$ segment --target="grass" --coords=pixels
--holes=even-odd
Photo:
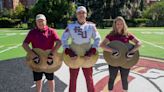
[[[141,48],[140,49],[140,54],[144,56],[146,56],[158,58],[163,58],[164,60],[164,49],[161,48],[164,48],[164,40],[163,42],[164,36],[164,27],[145,27],[141,28],[137,27],[138,28],[129,28],[128,30],[134,34],[141,40],[143,44]],[[0,56],[0,60],[4,60],[13,58],[22,57],[26,55],[26,54],[22,47],[21,46],[22,43],[26,35],[25,33],[29,32],[28,31],[28,30],[19,29],[15,28],[1,28],[0,31]],[[98,29],[99,32],[102,38],[103,40],[107,34],[111,31],[111,28],[106,28],[108,29]],[[61,37],[62,34],[64,30],[62,29],[58,29],[57,31],[60,37]],[[17,47],[18,48],[13,48],[13,46],[20,44],[18,45],[21,45]],[[62,46],[59,51],[60,52],[62,52]],[[102,50],[103,49],[99,48],[99,51],[102,52]],[[4,52],[1,52],[1,51],[5,51]],[[10,49],[8,50],[5,49]],[[151,42],[151,46],[150,44]]]

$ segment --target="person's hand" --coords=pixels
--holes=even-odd
[[[89,61],[91,57],[87,56],[84,56],[84,58],[87,62],[88,59]]]
[[[132,50],[127,53],[127,58],[132,58],[134,56],[135,52],[133,52]]]
[[[118,56],[119,55],[119,51],[115,49],[112,49],[112,55],[114,56]]]
[[[71,60],[75,61],[76,59],[77,61],[77,56],[73,56],[75,57],[71,57]]]
[[[51,53],[49,53],[47,60],[47,64],[50,65],[54,64],[53,63],[53,54]]]
[[[30,54],[32,58],[38,57],[38,56],[35,52],[31,51]]]
[[[35,52],[31,51],[30,54],[34,63],[37,64],[41,63],[40,62],[40,58],[39,57]]]
[[[72,59],[72,57],[76,57],[77,56],[74,51],[69,48],[66,48],[65,50],[65,54],[70,56]]]
[[[97,50],[95,49],[97,48],[90,48],[87,52],[86,50],[85,56],[84,54],[85,58],[92,57],[90,56],[95,55]]]

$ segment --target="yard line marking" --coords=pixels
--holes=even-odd
[[[9,47],[6,49],[0,51],[0,53],[2,53],[12,49],[18,48],[18,47],[22,45],[20,44],[17,45]]]
[[[147,41],[143,40],[140,40],[143,42],[147,44],[151,45],[155,47],[157,47],[164,50],[164,47],[162,46],[157,45]]]
[[[7,33],[6,36],[11,36],[16,35],[16,33]]]
[[[160,35],[164,35],[164,32],[160,31],[156,32],[148,32],[144,31],[146,32],[141,32],[141,34],[153,34]]]
[[[164,35],[164,32],[154,32],[154,34],[163,35]]]
[[[141,34],[152,34],[152,32],[141,32]]]
[[[0,48],[3,48],[4,46],[5,45],[1,45]]]
[[[1,37],[0,38],[10,37],[8,36],[3,36]]]
[[[19,35],[27,35],[27,33],[19,33]]]
[[[20,35],[27,35],[27,33],[6,33],[8,34],[0,35],[1,37],[0,38],[3,38],[11,36]]]

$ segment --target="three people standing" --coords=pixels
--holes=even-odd
[[[62,36],[61,41],[59,37],[54,29],[50,28],[46,25],[46,19],[44,15],[40,14],[39,13],[36,17],[36,28],[32,29],[28,34],[23,43],[24,50],[28,53],[30,53],[34,56],[32,57],[36,57],[40,58],[32,51],[32,47],[33,48],[39,48],[45,50],[49,49],[53,50],[51,52],[53,56],[56,52],[57,52],[61,45],[61,43],[64,49],[64,53],[70,56],[72,60],[76,60],[78,55],[79,56],[84,56],[84,57],[88,63],[92,56],[93,55],[95,55],[98,49],[99,45],[99,43],[102,49],[109,52],[113,52],[117,50],[110,48],[107,47],[107,44],[111,41],[117,40],[122,42],[125,43],[129,43],[129,41],[131,41],[135,43],[135,48],[128,52],[128,54],[129,54],[134,52],[139,49],[140,45],[141,47],[141,42],[137,37],[132,34],[128,32],[128,29],[125,21],[122,17],[118,17],[114,20],[112,30],[101,43],[101,45],[100,42],[100,35],[96,28],[95,24],[86,20],[87,16],[87,11],[85,7],[83,6],[79,6],[76,11],[76,13],[77,21],[75,21],[69,24],[68,25],[65,30]],[[110,77],[109,81],[108,86],[109,91],[112,92],[115,79],[119,70],[120,70],[122,83],[124,91],[125,92],[127,92],[128,88],[128,77],[130,69],[126,69],[121,67],[116,67],[109,65],[109,73]],[[54,92],[54,86],[53,73],[35,72],[33,70],[34,81],[36,81],[37,92],[41,92],[42,88],[42,83],[41,78],[42,80],[42,75],[45,74],[45,75],[48,80],[49,88],[50,92]],[[95,92],[94,84],[92,75],[93,71],[92,67],[88,68],[82,68],[86,80],[87,88],[88,92]],[[77,78],[79,71],[80,68],[75,69],[69,68],[70,77],[69,86],[69,92],[76,92],[76,84]],[[29,43],[33,44],[31,49],[29,46]],[[69,45],[68,40],[71,39],[71,43]],[[91,43],[91,39],[95,40],[93,41],[95,42]],[[78,48],[82,49],[83,51],[78,50]],[[56,44],[54,47],[54,42],[56,42]],[[83,53],[81,55],[81,52],[85,52]]]

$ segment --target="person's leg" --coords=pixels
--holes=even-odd
[[[77,77],[79,72],[79,68],[75,69],[71,69],[70,67],[69,71],[70,69],[70,79],[69,88],[69,92],[76,92],[76,85]]]
[[[128,88],[128,77],[130,70],[130,69],[121,68],[120,66],[121,79],[122,80],[123,92],[127,92]]]
[[[118,67],[114,67],[109,65],[109,75],[108,88],[109,92],[112,92],[113,88],[114,82],[116,78],[118,71],[119,68]]]
[[[42,92],[42,80],[38,80],[37,82],[36,80],[36,84],[37,92]]]
[[[33,71],[34,82],[35,80],[36,82],[36,92],[41,92],[42,90],[42,77],[43,73],[41,72],[35,72]]]
[[[54,75],[53,73],[45,73],[46,79],[48,80],[49,92],[55,92],[55,88]]]
[[[128,92],[128,90],[123,90],[123,92]]]
[[[93,71],[92,67],[88,68],[82,68],[83,70],[84,75],[86,80],[87,86],[87,88],[88,92],[95,92],[95,90],[92,76]]]

